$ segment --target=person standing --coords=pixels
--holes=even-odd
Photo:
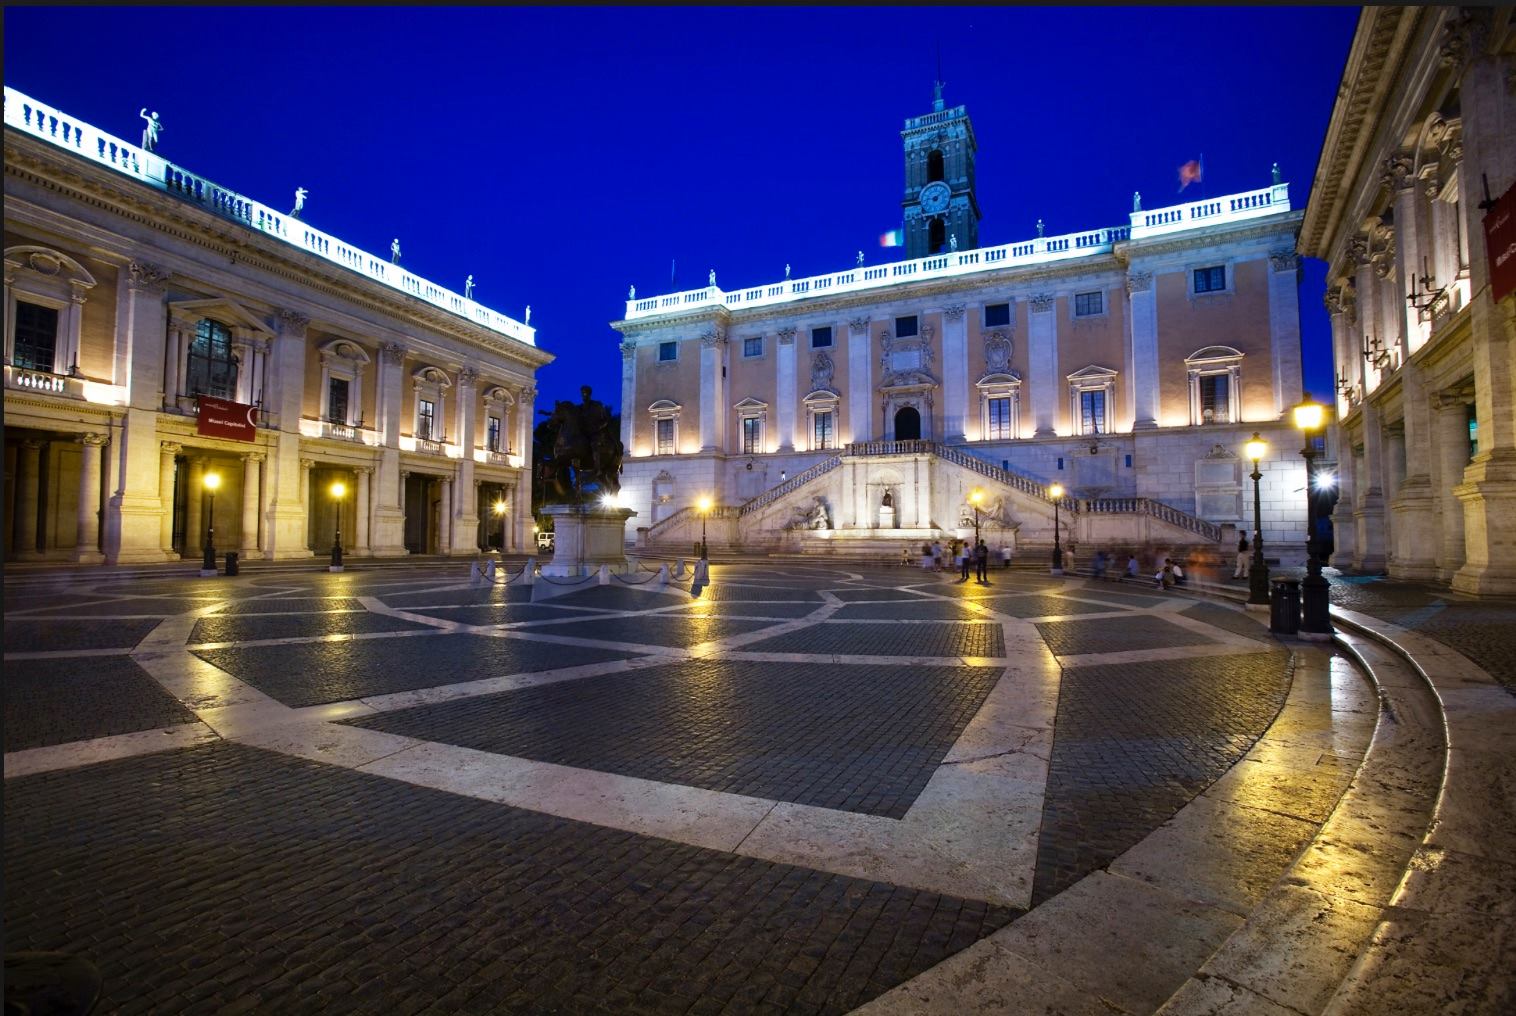
[[[1249,542],[1247,537],[1244,533],[1239,539],[1233,578],[1250,578],[1251,555]]]
[[[1008,570],[1011,566],[1012,556],[1012,552],[1009,544],[1003,542],[1000,549],[1000,555],[1003,565],[1003,570]]]
[[[934,540],[932,544],[932,551],[933,567],[934,571],[939,572],[943,571],[943,549],[940,540]]]
[[[1137,579],[1139,575],[1138,563],[1135,554],[1129,554],[1125,570],[1125,578]]]
[[[960,582],[967,582],[970,576],[970,571],[972,550],[965,541],[960,542],[954,541],[957,548],[955,557],[960,569]]]
[[[989,549],[986,543],[980,540],[974,550],[977,568],[977,583],[985,585],[990,585],[987,574],[989,561]]]

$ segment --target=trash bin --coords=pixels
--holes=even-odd
[[[225,575],[230,576],[235,576],[239,574],[239,552],[235,551],[228,551],[225,555]]]
[[[1277,578],[1272,580],[1270,631],[1279,634],[1295,635],[1299,632],[1301,614],[1300,585],[1299,579]]]

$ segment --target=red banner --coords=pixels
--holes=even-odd
[[[256,439],[256,407],[200,394],[198,401],[197,434],[204,436],[252,442]]]
[[[1516,185],[1512,185],[1496,202],[1494,206],[1484,218],[1484,226],[1490,276],[1492,299],[1497,302],[1516,290]]]

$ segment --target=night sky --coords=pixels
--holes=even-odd
[[[142,106],[159,112],[164,128],[158,154],[222,185],[286,210],[298,185],[309,189],[304,221],[381,256],[398,236],[407,269],[460,292],[472,272],[478,301],[521,320],[529,303],[540,346],[559,358],[539,373],[539,406],[577,397],[581,382],[613,406],[620,400],[619,337],[606,323],[621,317],[629,284],[642,296],[703,286],[711,268],[725,289],[802,276],[842,270],[863,250],[870,264],[901,259],[904,251],[879,247],[879,235],[902,224],[901,121],[930,111],[939,50],[947,105],[966,104],[977,134],[982,246],[1030,238],[1040,217],[1050,235],[1125,223],[1135,189],[1149,208],[1267,186],[1270,163],[1279,162],[1294,208],[1304,208],[1358,11],[1351,7],[1306,9],[692,8],[10,8],[4,12],[6,84],[136,144]],[[1332,374],[1321,262],[1305,260],[1301,294],[1307,390],[1329,399]],[[1177,166],[1204,155],[1205,180],[1178,195]]]

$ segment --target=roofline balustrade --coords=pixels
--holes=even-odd
[[[712,307],[738,310],[870,290],[905,282],[954,278],[1007,268],[1025,267],[1111,253],[1116,243],[1155,237],[1188,230],[1231,224],[1291,211],[1287,182],[1257,190],[1147,211],[1132,212],[1127,225],[1032,239],[993,247],[984,247],[874,266],[856,266],[840,272],[725,291],[716,286],[626,300],[625,321],[632,321]]]
[[[6,126],[114,170],[141,183],[193,203],[213,213],[280,240],[331,263],[465,319],[478,326],[535,348],[535,329],[407,271],[388,260],[363,251],[284,213],[216,184],[158,156],[76,119],[7,86],[4,94]]]

